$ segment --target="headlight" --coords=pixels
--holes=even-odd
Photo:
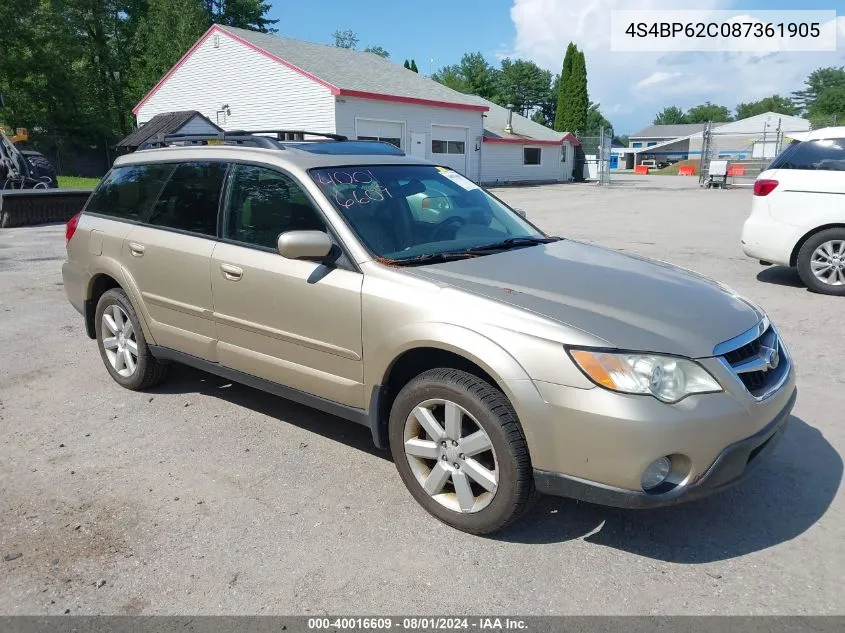
[[[697,363],[691,360],[673,357],[650,354],[600,352],[581,349],[568,349],[569,354],[584,373],[596,384],[614,391],[633,394],[650,394],[664,402],[674,403],[691,394],[721,392],[722,388],[713,376]]]

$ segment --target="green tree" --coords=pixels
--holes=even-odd
[[[463,93],[470,94],[471,92],[458,64],[453,64],[441,68],[432,75],[432,79],[452,89]]]
[[[131,75],[132,48],[137,30],[146,17],[147,0],[89,0],[83,4],[75,0],[54,0],[41,3],[57,12],[75,34],[80,54],[73,62],[74,79],[86,93],[82,111],[78,112],[83,118],[95,118],[97,135],[114,134],[126,135],[130,127],[132,104],[129,83]]]
[[[213,23],[263,32],[274,32],[278,30],[272,27],[279,20],[272,20],[265,17],[271,6],[261,0],[203,0],[209,19]]]
[[[410,70],[414,71],[413,72],[417,73],[419,72],[417,66],[415,62],[416,61],[412,59],[410,62]]]
[[[707,101],[706,103],[690,108],[685,115],[686,122],[691,123],[704,123],[709,121],[718,122],[727,122],[732,120],[728,108],[724,106],[717,105]]]
[[[533,62],[524,60],[505,58],[502,62],[498,77],[495,101],[501,105],[510,106],[518,113],[524,115],[529,111],[540,105],[548,96],[551,83],[551,72],[542,69]]]
[[[346,30],[337,30],[331,35],[334,39],[334,45],[339,48],[355,49],[359,43],[359,39],[357,35],[354,31],[348,29]]]
[[[836,86],[826,88],[820,92],[810,107],[808,117],[815,128],[828,126],[845,124],[845,86]]]
[[[811,73],[805,81],[805,88],[799,91],[793,92],[793,100],[802,113],[808,113],[819,96],[826,89],[845,86],[845,67],[824,67],[817,69]]]
[[[577,55],[573,60],[572,75],[570,81],[570,88],[573,98],[573,112],[572,117],[574,126],[571,131],[585,130],[587,126],[590,104],[588,92],[588,86],[586,65],[584,53],[579,50]]]
[[[380,46],[368,46],[364,51],[375,54],[383,58],[389,58],[389,52]]]
[[[149,7],[146,20],[137,30],[134,46],[136,56],[132,63],[131,86],[135,102],[144,96],[200,37],[209,26],[209,17],[203,5],[203,0],[149,0]]]
[[[598,136],[603,127],[607,133],[612,133],[613,125],[600,111],[600,104],[591,102],[588,111],[584,128],[584,134],[588,136]]]
[[[407,60],[406,58],[403,65],[405,69],[409,69],[410,71],[410,66],[408,58]]]
[[[655,117],[653,121],[653,125],[667,125],[687,123],[686,117],[681,109],[676,106],[668,106],[659,112]]]
[[[753,102],[743,103],[739,103],[736,107],[736,119],[740,120],[768,112],[775,112],[787,115],[794,115],[798,114],[798,109],[792,99],[776,94]]]
[[[554,129],[558,131],[568,131],[573,129],[571,117],[574,105],[570,96],[569,90],[572,74],[574,59],[578,54],[578,49],[574,43],[570,42],[567,48],[563,62],[561,73],[558,78],[554,91],[556,95],[556,104],[554,122]]]
[[[44,2],[0,2],[0,89],[5,101],[5,108],[0,111],[0,123],[10,127],[25,127],[34,130],[73,132],[92,130],[97,121],[89,115],[93,109],[85,106],[87,94],[75,67],[83,52],[78,36],[67,20],[61,16],[58,6]]]
[[[457,91],[469,94],[475,94],[488,99],[493,99],[496,93],[497,86],[496,81],[497,71],[486,61],[481,52],[465,54],[459,63],[441,68],[431,77],[437,81]]]

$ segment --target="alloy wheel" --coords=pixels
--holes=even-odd
[[[835,286],[845,285],[845,240],[830,240],[819,245],[814,251],[810,259],[810,265],[813,275],[823,283]]]
[[[466,409],[451,401],[443,399],[429,399],[416,406],[407,418],[404,428],[404,452],[412,472],[423,490],[432,498],[445,507],[456,512],[467,513],[477,512],[488,506],[495,496],[499,481],[498,463],[491,439],[481,425]]]
[[[105,309],[102,316],[101,341],[109,362],[114,370],[121,376],[128,378],[135,372],[138,362],[138,349],[134,327],[126,312],[117,304],[112,304]]]

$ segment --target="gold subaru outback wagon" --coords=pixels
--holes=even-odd
[[[377,447],[390,450],[400,476],[415,499],[439,520],[469,533],[488,533],[502,528],[525,511],[536,491],[621,507],[649,508],[697,498],[738,482],[774,448],[783,433],[796,397],[793,362],[775,326],[759,308],[718,283],[670,265],[550,235],[464,176],[379,142],[353,141],[332,134],[315,141],[287,142],[244,132],[211,137],[170,137],[152,147],[118,159],[79,215],[68,222],[64,283],[70,301],[83,316],[88,335],[96,340],[107,371],[123,387],[140,391],[164,380],[170,362],[191,365],[368,426]]]

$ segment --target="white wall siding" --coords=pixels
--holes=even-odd
[[[205,119],[199,116],[193,116],[182,128],[178,129],[178,133],[185,134],[211,134],[219,132]]]
[[[304,129],[326,132],[335,132],[334,99],[329,89],[242,44],[223,33],[211,33],[193,53],[159,88],[137,112],[138,123],[142,125],[158,113],[183,110],[197,110],[225,129]],[[231,115],[218,121],[217,112],[224,103],[231,109]],[[215,48],[215,37],[220,45]]]
[[[354,138],[356,134],[356,119],[378,120],[401,122],[404,127],[404,135],[401,148],[410,154],[410,136],[413,132],[426,134],[426,159],[436,161],[431,152],[431,141],[432,125],[465,126],[468,130],[467,152],[469,169],[465,174],[470,178],[477,181],[479,177],[479,151],[475,151],[476,143],[480,144],[482,132],[482,111],[435,107],[431,106],[346,97],[338,97],[336,108],[336,132]]]
[[[481,166],[481,182],[487,184],[514,182],[547,181],[566,181],[571,180],[575,154],[573,146],[567,142],[563,145],[542,145],[499,143],[485,142],[482,147]],[[523,165],[523,147],[541,147],[541,165]],[[566,162],[561,162],[561,148],[566,147]]]

